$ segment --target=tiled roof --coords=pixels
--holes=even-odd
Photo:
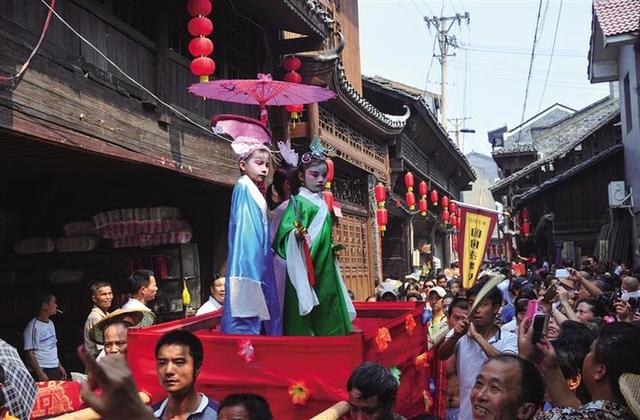
[[[589,135],[601,127],[609,122],[620,113],[619,100],[616,98],[607,97],[587,107],[552,127],[546,136],[547,144],[554,145],[555,149],[544,157],[535,161],[509,176],[501,180],[492,186],[490,190],[494,192],[531,173],[537,170],[544,164],[551,162],[557,158],[562,156],[571,150],[579,144]]]
[[[640,28],[640,0],[594,0],[593,5],[598,21],[604,36],[611,36],[620,35],[632,32],[637,32]]]

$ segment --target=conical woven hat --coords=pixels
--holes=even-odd
[[[618,383],[622,394],[628,406],[634,414],[634,415],[640,419],[640,374],[624,373],[618,378]]]

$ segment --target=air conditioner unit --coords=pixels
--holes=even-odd
[[[609,207],[613,208],[624,207],[626,206],[625,203],[629,198],[626,192],[625,183],[624,181],[611,181],[608,186],[608,193]]]

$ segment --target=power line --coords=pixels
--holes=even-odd
[[[459,48],[466,49],[476,52],[493,53],[499,54],[518,55],[529,55],[532,53],[528,51],[514,49],[504,48],[488,48],[472,47],[463,45]],[[553,54],[557,57],[565,57],[585,59],[585,56],[584,52],[571,52],[559,53],[557,52]],[[542,56],[550,56],[552,52],[547,52],[544,50],[537,51],[537,55]]]
[[[542,5],[543,0],[540,0],[537,15],[533,41],[530,60],[529,68],[526,86],[521,119],[521,125],[524,121],[528,97],[531,78],[532,74],[533,66],[535,55],[535,51],[538,40],[538,33],[540,21]],[[515,143],[519,143],[521,133],[518,137]]]
[[[135,79],[129,75],[123,70],[100,50],[82,35],[64,19],[48,4],[44,0],[40,0],[63,24],[84,42],[88,45],[132,83],[141,89],[167,108],[193,125],[205,131],[210,135],[229,142],[229,140],[224,137],[217,134],[208,128],[194,121],[186,115],[161,99]]]
[[[555,49],[556,41],[559,29],[559,24],[561,16],[562,8],[563,4],[563,0],[560,0],[555,30],[549,62],[546,73],[544,86],[542,92],[539,104],[538,111],[541,109],[543,102],[550,73],[551,68]]]

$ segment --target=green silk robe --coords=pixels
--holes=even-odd
[[[356,315],[351,302],[346,294],[346,288],[337,267],[332,244],[332,224],[331,217],[320,194],[315,194],[303,187],[295,197],[299,213],[297,217],[292,199],[283,215],[277,232],[274,238],[273,248],[278,255],[287,260],[287,251],[290,251],[289,240],[295,240],[292,233],[296,219],[309,229],[310,235],[317,232],[310,245],[311,256],[316,279],[314,302],[306,304],[310,313],[301,316],[302,308],[298,294],[302,292],[295,287],[288,270],[285,288],[283,327],[285,335],[318,336],[327,336],[348,335],[351,330],[351,321]],[[324,220],[315,220],[316,216],[320,217],[325,214]],[[311,227],[314,222],[316,229]]]

